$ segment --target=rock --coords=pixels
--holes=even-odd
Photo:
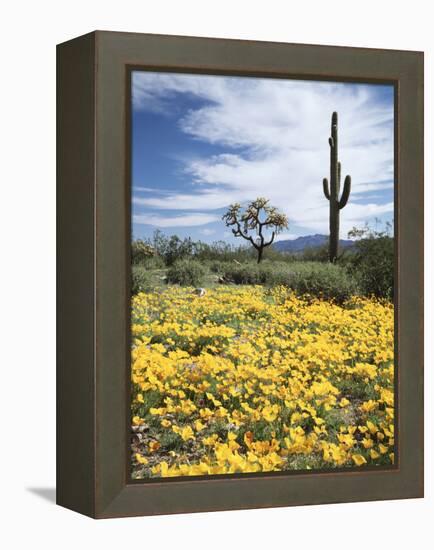
[[[195,294],[199,296],[199,297],[203,297],[206,293],[206,290],[203,288],[196,288],[195,290]]]

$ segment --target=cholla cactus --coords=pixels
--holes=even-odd
[[[272,244],[276,235],[284,229],[288,227],[288,218],[274,207],[268,205],[269,200],[261,197],[249,203],[243,212],[240,204],[236,203],[230,206],[228,210],[222,218],[228,227],[232,227],[232,232],[236,237],[240,236],[251,243],[258,253],[257,262],[260,263],[263,253],[264,248]],[[268,242],[264,233],[267,229],[272,231],[271,235]],[[256,239],[248,233],[252,231],[256,231]]]
[[[333,111],[331,125],[331,137],[329,138],[330,152],[330,189],[327,178],[323,178],[323,189],[325,197],[329,200],[330,209],[329,222],[330,231],[329,244],[329,256],[330,262],[335,263],[338,256],[340,211],[347,203],[351,189],[351,178],[348,174],[345,178],[343,192],[339,199],[341,176],[341,165],[338,159],[338,115]]]

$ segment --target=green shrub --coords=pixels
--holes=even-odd
[[[237,265],[232,262],[213,260],[211,261],[205,262],[209,269],[212,273],[221,274],[225,273],[227,269],[228,269],[233,266],[231,265]]]
[[[225,279],[232,282],[236,284],[248,284],[253,285],[258,284],[262,284],[265,282],[261,271],[256,263],[249,263],[247,264],[230,266],[225,269],[224,274]]]
[[[152,279],[150,274],[144,267],[138,266],[132,266],[132,273],[131,290],[132,296],[140,292],[145,292],[151,290],[152,286]]]
[[[299,257],[300,261],[310,261],[329,262],[329,253],[328,244],[319,246],[315,247],[309,247],[303,250]]]
[[[141,239],[137,239],[132,241],[131,246],[131,261],[133,265],[142,265],[145,260],[155,255],[156,253],[155,249],[150,244],[146,242]]]
[[[269,286],[285,285],[299,294],[307,294],[328,300],[333,299],[338,303],[342,303],[353,295],[358,293],[358,287],[356,279],[343,267],[327,263],[315,262],[264,262],[260,264],[248,263],[238,266],[228,266],[224,273],[225,279],[236,284],[261,284]]]
[[[133,240],[131,244],[131,261],[132,265],[137,266],[142,266],[148,269],[161,269],[165,267],[165,263],[163,257],[159,255],[154,247],[150,244],[140,239],[136,240]]]
[[[299,294],[309,294],[322,299],[333,300],[340,304],[359,292],[358,284],[355,278],[342,267],[336,265],[310,262],[303,264],[299,264],[290,279],[288,286]]]
[[[206,272],[205,268],[199,262],[188,260],[178,260],[170,267],[167,273],[167,282],[178,284],[182,286],[200,286],[203,282]]]
[[[347,263],[347,267],[351,274],[357,279],[362,293],[368,296],[372,295],[383,298],[393,300],[394,292],[394,238],[387,236],[381,236],[379,237],[371,236],[356,242],[354,253],[348,257]]]
[[[140,264],[144,267],[149,270],[160,270],[166,268],[164,260],[161,256],[154,256],[152,257],[147,258]]]
[[[264,284],[272,286],[285,283],[291,264],[284,262],[267,261],[258,264],[255,262],[246,262],[242,264],[227,263],[222,265],[220,273],[223,273],[225,279],[236,284],[252,284],[250,285]]]

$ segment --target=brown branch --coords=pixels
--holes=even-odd
[[[254,241],[252,237],[247,235],[242,232],[240,224],[238,221],[235,221],[229,225],[236,225],[238,229],[234,230],[234,228],[232,231],[235,236],[240,236],[251,243],[258,250],[258,246]]]
[[[271,238],[269,242],[264,244],[264,246],[268,246],[272,244],[274,240],[276,233],[277,232],[273,231],[272,234]]]

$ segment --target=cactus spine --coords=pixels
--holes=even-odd
[[[340,211],[347,203],[351,189],[351,178],[348,174],[345,178],[343,192],[339,199],[340,192],[341,174],[341,165],[338,159],[338,115],[333,111],[331,123],[331,136],[328,141],[330,146],[330,187],[327,178],[323,178],[323,189],[325,197],[329,200],[329,226],[330,230],[329,243],[329,259],[332,263],[336,262],[338,256],[339,236],[339,215]]]

